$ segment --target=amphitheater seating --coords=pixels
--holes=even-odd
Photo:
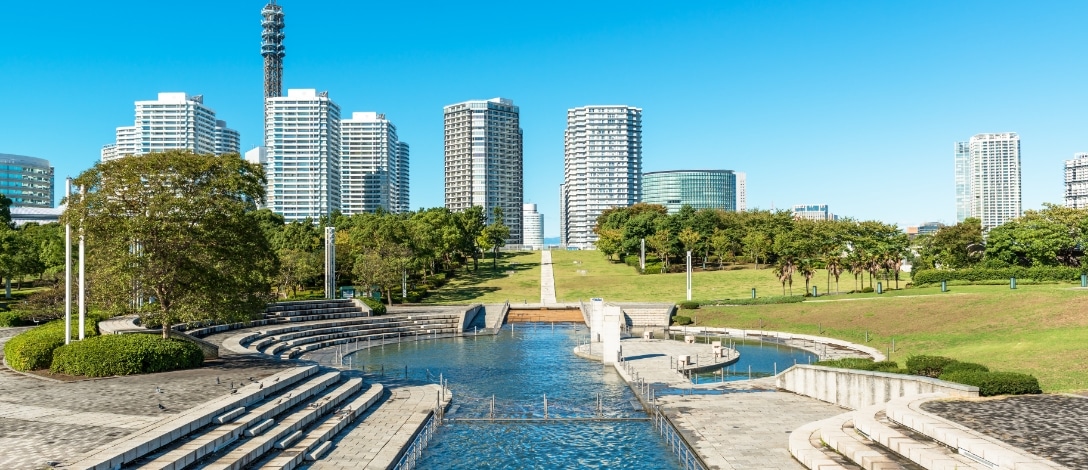
[[[313,322],[302,324],[267,328],[249,334],[242,338],[240,343],[251,351],[276,356],[282,359],[290,359],[309,351],[342,344],[398,338],[445,337],[460,335],[462,330],[461,319],[458,315],[449,314],[389,315],[385,316]]]

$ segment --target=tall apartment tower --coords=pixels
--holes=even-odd
[[[283,59],[285,55],[285,48],[283,42],[285,37],[283,30],[285,25],[282,7],[276,4],[276,0],[272,0],[261,10],[262,20],[262,39],[261,54],[264,60],[264,94],[265,98],[282,96]]]
[[[543,250],[543,215],[538,212],[537,204],[533,203],[527,203],[523,205],[523,245],[527,246],[534,250]]]
[[[404,161],[401,160],[402,144],[398,139],[396,128],[383,114],[372,112],[354,112],[352,118],[341,121],[341,211],[346,215],[375,212],[379,207],[386,211],[397,213],[406,211],[407,200],[402,205],[402,198],[406,197],[407,189],[400,186],[407,177],[401,173],[407,171],[407,144],[403,145]]]
[[[735,172],[736,184],[736,212],[744,212],[747,210],[746,193],[746,172]]]
[[[956,219],[958,223],[971,216],[971,203],[972,199],[971,192],[971,187],[970,142],[963,141],[954,143],[954,152],[956,203]]]
[[[101,153],[102,161],[107,161],[126,156],[173,150],[186,150],[200,154],[211,154],[238,153],[239,132],[226,127],[226,121],[217,121],[214,110],[205,106],[202,95],[191,96],[184,93],[158,93],[158,100],[135,101],[135,125],[116,128],[116,143],[104,146]]]
[[[642,138],[641,109],[624,105],[594,105],[569,109],[565,134],[564,161],[564,181],[561,191],[561,227],[566,245],[582,248],[594,248],[597,237],[593,230],[599,215],[606,209],[633,205],[642,199]]]
[[[326,216],[341,208],[341,131],[340,107],[328,97],[327,91],[318,93],[315,89],[290,89],[285,97],[270,97],[265,100],[265,155],[268,180],[266,206],[289,221]]]
[[[449,105],[444,108],[445,126],[445,207],[453,211],[462,211],[473,206],[482,206],[485,210],[488,222],[492,222],[494,207],[502,207],[503,223],[511,230],[507,243],[520,245],[522,241],[523,165],[523,144],[519,118],[519,109],[510,99],[496,98],[488,100],[475,100]]]
[[[396,202],[397,208],[394,212],[403,213],[410,211],[409,187],[410,161],[409,154],[410,148],[408,142],[398,141],[398,173],[397,198]]]
[[[1008,132],[976,134],[967,143],[961,142],[956,144],[955,151],[957,194],[957,219],[961,221],[968,217],[980,218],[984,233],[989,230],[1021,215],[1021,185],[1020,140],[1017,133]],[[966,196],[965,204],[961,207],[962,196]],[[961,188],[961,182],[966,182],[965,187]]]
[[[1088,153],[1076,153],[1073,160],[1065,160],[1065,206],[1078,209],[1088,209]]]

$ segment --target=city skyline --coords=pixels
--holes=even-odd
[[[563,111],[594,102],[626,102],[645,108],[644,172],[684,168],[744,168],[755,183],[747,190],[747,207],[764,209],[817,197],[843,215],[913,225],[925,220],[955,221],[954,169],[947,156],[949,144],[975,133],[1017,131],[1023,139],[1023,210],[1063,201],[1063,160],[1088,149],[1081,112],[1088,99],[1075,77],[1082,76],[1084,65],[1070,58],[1084,56],[1075,21],[1088,7],[1073,2],[1007,9],[989,2],[930,5],[843,5],[802,2],[790,5],[636,4],[618,14],[610,4],[588,5],[572,16],[564,4],[503,9],[516,27],[493,37],[447,39],[437,26],[471,18],[492,9],[488,4],[460,10],[446,4],[409,16],[415,5],[378,5],[370,14],[412,17],[401,25],[367,24],[392,47],[357,50],[327,40],[321,31],[351,29],[363,7],[342,1],[302,5],[289,0],[280,3],[287,15],[283,86],[328,89],[345,109],[384,110],[413,150],[411,209],[441,206],[442,123],[437,106],[473,97],[506,96],[520,104],[525,135],[525,202],[539,203],[549,238],[559,233],[557,186],[562,181]],[[201,21],[220,33],[209,39],[155,35],[133,44],[125,26],[153,17],[164,28],[183,28],[188,20],[162,6],[130,2],[112,12],[86,5],[50,12],[30,4],[13,4],[0,37],[14,46],[0,58],[10,84],[0,94],[10,112],[1,117],[3,152],[49,158],[60,177],[77,175],[98,160],[101,144],[114,138],[115,126],[131,119],[131,102],[165,90],[201,94],[241,135],[242,150],[261,144],[263,62],[260,51],[262,1],[221,4],[195,1],[190,9],[217,12]],[[945,73],[981,51],[1014,55],[1018,67],[999,72]],[[900,188],[913,204],[891,208],[878,198],[860,197],[851,182],[867,180]],[[487,67],[500,56],[502,65],[486,75],[443,73],[459,66]],[[76,109],[87,116],[43,126],[58,109]],[[607,81],[621,65],[635,68],[635,80]],[[1001,33],[1009,24],[1026,33],[1013,38]],[[82,45],[76,53],[68,46],[75,40]],[[617,51],[607,56],[585,51]]]

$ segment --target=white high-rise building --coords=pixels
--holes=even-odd
[[[956,196],[956,217],[957,223],[971,216],[971,186],[970,143],[966,142],[956,142],[954,145],[954,155]]]
[[[462,211],[473,206],[483,206],[489,223],[493,222],[492,208],[500,207],[503,213],[502,222],[511,230],[507,244],[518,245],[522,243],[523,159],[522,132],[519,119],[519,108],[509,99],[495,98],[488,100],[475,100],[449,105],[444,108],[445,124],[445,207],[453,211]]]
[[[742,172],[734,172],[736,180],[736,212],[745,212],[747,207],[746,200],[746,173]]]
[[[1081,209],[1088,209],[1088,153],[1076,153],[1073,160],[1065,160],[1065,207]]]
[[[407,144],[403,145],[404,162],[401,158],[402,144],[398,139],[396,128],[383,114],[372,112],[354,112],[351,118],[341,121],[341,211],[346,215],[373,212],[379,208],[389,212],[399,213],[406,211],[407,201],[400,201],[406,197],[407,188],[401,188],[402,181],[407,179],[406,173],[402,178],[401,172],[407,172]]]
[[[978,134],[972,137],[967,143],[967,156],[963,155],[963,142],[956,144],[957,219],[962,220],[959,216],[980,218],[984,233],[989,230],[1021,215],[1021,186],[1020,141],[1017,133],[1008,132]],[[966,213],[961,213],[961,195],[966,195]],[[961,191],[960,185],[964,180],[968,186]]]
[[[173,150],[186,150],[201,154],[238,153],[238,132],[226,127],[225,121],[218,127],[214,111],[205,106],[201,95],[189,96],[185,92],[158,93],[158,100],[135,101],[135,122],[133,126],[125,126],[116,128],[116,140],[112,147],[108,145],[102,149],[101,157],[105,161],[126,156]],[[231,148],[231,152],[219,152],[217,144],[221,138],[225,148]]]
[[[642,135],[641,109],[624,105],[595,105],[569,109],[565,134],[564,171],[564,182],[561,188],[561,241],[568,246],[593,249],[597,238],[593,230],[599,215],[606,209],[630,206],[640,201],[642,193]]]
[[[266,163],[268,182],[266,206],[289,221],[326,216],[341,208],[340,154],[341,148],[340,107],[329,98],[327,92],[318,92],[313,89],[289,89],[286,96],[265,98],[265,120]]]
[[[534,250],[539,250],[543,249],[543,215],[538,212],[537,204],[533,203],[525,203],[523,206],[523,245],[529,247]]]
[[[409,194],[410,154],[410,148],[408,142],[398,141],[398,148],[397,158],[398,166],[398,181],[396,194],[397,196],[395,203],[397,208],[394,212],[403,213],[411,211],[410,204]]]
[[[236,154],[240,154],[240,136],[238,131],[228,128],[226,121],[220,120],[216,120],[215,129],[215,155]]]

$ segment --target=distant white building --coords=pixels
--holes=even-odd
[[[736,212],[745,212],[747,207],[746,200],[746,173],[742,172],[734,172],[736,179]]]
[[[828,205],[807,205],[801,204],[792,207],[792,214],[795,219],[818,220],[837,220],[837,216],[829,212]]]
[[[639,202],[643,195],[642,166],[642,109],[625,105],[592,105],[568,109],[566,129],[564,135],[564,182],[560,189],[561,205],[560,239],[562,245],[587,249],[594,248],[597,238],[594,228],[601,213],[607,209],[630,206]]]
[[[327,92],[318,92],[313,89],[289,89],[286,96],[265,98],[265,144],[268,184],[266,206],[289,221],[311,218],[315,220],[340,209],[341,182],[340,167],[341,135],[339,106],[329,98]]]
[[[1088,208],[1088,153],[1076,153],[1073,160],[1065,160],[1065,206],[1080,209],[1084,209]]]
[[[538,212],[536,203],[525,203],[522,212],[523,220],[522,224],[523,228],[523,245],[530,247],[534,250],[539,250],[543,249],[543,215]]]
[[[373,212],[380,208],[389,212],[398,213],[408,211],[407,189],[400,186],[406,183],[407,178],[400,175],[402,171],[407,171],[407,145],[402,146],[397,135],[396,126],[386,119],[385,115],[373,112],[354,112],[352,118],[341,120],[341,211],[347,215]],[[404,155],[403,162],[401,156],[402,151]]]
[[[130,155],[136,155],[173,150],[186,150],[201,154],[239,153],[239,135],[237,131],[227,128],[225,121],[217,121],[214,110],[205,106],[201,95],[192,96],[178,92],[158,93],[158,100],[135,101],[135,125],[118,127],[115,136],[115,142],[102,147],[101,158],[106,161]]]
[[[1012,132],[976,134],[967,142],[960,142],[955,145],[957,208],[957,220],[961,221],[968,217],[980,218],[984,233],[1021,215],[1021,185],[1020,140],[1018,134]]]

